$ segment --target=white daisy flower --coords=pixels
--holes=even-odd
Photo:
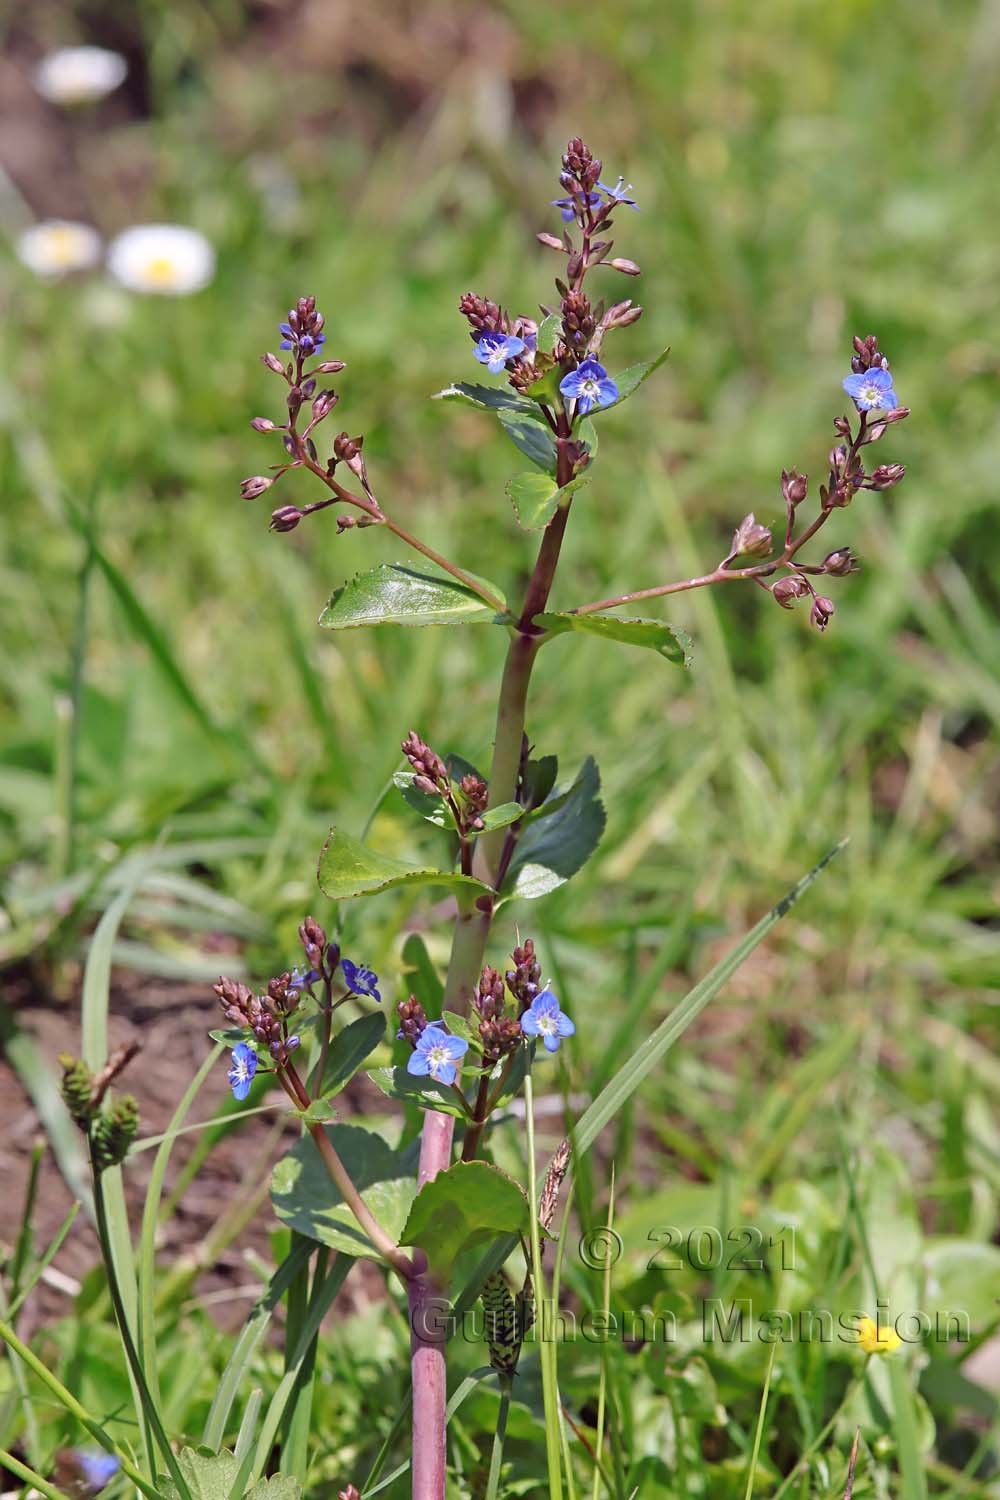
[[[215,266],[215,252],[208,240],[198,231],[182,226],[166,224],[137,225],[121,233],[109,245],[107,260],[108,268],[117,281],[132,291],[164,295],[186,295],[199,291],[211,281]]]
[[[34,70],[33,80],[36,91],[53,104],[69,106],[98,100],[118,87],[127,75],[127,63],[124,57],[114,51],[94,46],[79,46],[58,49],[44,57]]]
[[[70,272],[91,269],[100,262],[102,246],[101,238],[97,231],[87,224],[64,220],[54,219],[39,222],[23,232],[17,239],[16,248],[20,260],[39,276],[58,277]]]

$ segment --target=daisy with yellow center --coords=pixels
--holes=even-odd
[[[879,1325],[869,1317],[865,1317],[860,1320],[857,1332],[857,1342],[866,1354],[889,1354],[899,1347],[902,1341],[892,1326]]]
[[[17,254],[21,261],[39,276],[54,278],[73,272],[92,268],[99,262],[101,253],[101,239],[97,231],[87,224],[72,221],[53,219],[39,222],[22,233],[17,242]]]
[[[113,239],[108,251],[108,268],[115,279],[131,291],[150,294],[181,296],[200,291],[213,277],[215,266],[215,253],[209,241],[196,230],[181,225],[150,224],[134,226]]]

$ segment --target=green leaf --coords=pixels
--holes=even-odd
[[[491,387],[475,383],[459,381],[434,394],[432,399],[441,400],[462,400],[482,409],[495,411],[506,410],[516,411],[534,415],[532,404],[508,387]]]
[[[562,319],[560,313],[551,313],[542,320],[538,327],[536,346],[539,351],[545,353],[552,353],[561,329]]]
[[[179,1468],[188,1484],[192,1500],[227,1500],[238,1475],[240,1465],[234,1454],[226,1450],[215,1454],[186,1446],[178,1456]],[[300,1500],[301,1487],[297,1479],[289,1475],[276,1475],[268,1479],[262,1479],[248,1489],[240,1488],[240,1496],[245,1495],[245,1500]],[[165,1476],[158,1476],[157,1484],[165,1500],[178,1500],[178,1490],[173,1481]]]
[[[241,1042],[247,1042],[248,1038],[247,1028],[233,1028],[211,1029],[208,1034],[213,1041],[219,1042],[231,1048]]]
[[[580,869],[596,848],[607,820],[599,797],[600,777],[594,760],[588,757],[558,811],[537,822],[533,820],[519,840],[503,888],[503,896],[536,899],[563,884]]]
[[[278,1218],[301,1234],[352,1256],[380,1257],[341,1198],[326,1169],[311,1136],[305,1136],[274,1168],[271,1184],[272,1203]],[[398,1240],[415,1192],[414,1176],[418,1143],[404,1152],[393,1151],[380,1136],[359,1127],[340,1124],[326,1127],[326,1131],[367,1206],[389,1234]]]
[[[367,1076],[379,1090],[388,1097],[418,1104],[424,1108],[452,1115],[456,1118],[467,1119],[469,1115],[459,1102],[453,1088],[438,1083],[429,1077],[412,1075],[402,1066],[370,1070]]]
[[[482,816],[485,831],[493,831],[508,826],[525,816],[525,810],[519,803],[511,802],[499,805],[484,812]]]
[[[324,1124],[336,1117],[336,1112],[327,1099],[315,1098],[305,1109],[289,1111],[293,1116],[299,1119],[308,1126],[315,1124]]]
[[[368,572],[357,575],[335,591],[319,619],[321,627],[336,629],[385,624],[417,626],[492,622],[506,607],[502,592],[489,581],[470,574],[498,599],[498,609],[494,609],[475,593],[443,570],[426,561],[418,567],[399,563],[381,564]]]
[[[665,362],[671,350],[667,348],[662,353],[652,360],[639,363],[614,376],[619,392],[617,400],[606,407],[593,409],[594,416],[599,411],[607,411],[627,400],[642,384],[651,375]]]
[[[318,881],[323,892],[333,900],[344,900],[375,893],[397,886],[429,884],[485,892],[487,888],[473,878],[456,873],[411,865],[372,849],[333,827],[321,852],[318,871]]]
[[[644,619],[625,619],[610,615],[561,613],[547,613],[535,617],[535,621],[551,633],[579,632],[654,650],[668,661],[690,667],[692,659],[690,637],[681,629],[659,621]]]
[[[412,771],[398,771],[393,774],[392,780],[409,806],[427,821],[440,828],[454,829],[454,820],[446,803],[438,796],[427,793],[414,786],[416,773]]]
[[[518,523],[526,531],[538,530],[548,525],[558,507],[586,482],[589,476],[581,475],[560,488],[552,475],[529,471],[515,476],[506,484],[506,491],[512,502]]]
[[[484,1162],[474,1161],[455,1164],[424,1185],[415,1198],[400,1238],[400,1243],[422,1247],[435,1274],[444,1281],[457,1255],[502,1233],[520,1234],[526,1232],[528,1223],[528,1204],[524,1192],[516,1182],[498,1169]]]
[[[950,1310],[960,1309],[968,1319],[972,1332],[977,1334],[995,1322],[997,1307],[996,1297],[1000,1282],[1000,1248],[994,1245],[954,1237],[936,1237],[926,1240],[922,1258],[926,1276],[925,1305],[930,1304],[929,1311],[942,1314]]]
[[[342,1090],[368,1057],[383,1042],[386,1027],[385,1018],[381,1012],[373,1012],[356,1019],[342,1029],[332,1040],[320,1091],[325,1096],[336,1094]]]
[[[402,950],[405,983],[409,991],[413,993],[431,1015],[439,1013],[443,996],[443,984],[431,959],[424,941],[420,934],[412,933],[405,940]]]
[[[546,473],[555,474],[557,457],[555,443],[552,433],[537,407],[532,406],[530,411],[500,409],[497,413],[500,422],[516,447],[528,458]]]

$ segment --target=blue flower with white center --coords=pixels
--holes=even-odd
[[[117,1457],[101,1450],[76,1448],[70,1451],[79,1468],[88,1490],[95,1495],[107,1485],[120,1468],[120,1462]]]
[[[572,1020],[561,1011],[558,1000],[552,991],[548,987],[538,994],[528,1009],[521,1018],[522,1031],[529,1036],[541,1036],[546,1051],[553,1052],[558,1050],[562,1038],[573,1035],[576,1029]]]
[[[610,202],[616,205],[621,204],[631,207],[639,212],[639,206],[635,200],[628,195],[632,193],[632,184],[625,185],[624,178],[620,176],[614,189],[601,181],[597,182],[597,187],[606,194]]]
[[[381,996],[378,987],[378,976],[371,970],[361,965],[357,965],[347,958],[342,958],[341,967],[344,979],[351,993],[370,997],[377,1001],[381,1002]]]
[[[315,969],[306,969],[299,966],[292,969],[288,985],[288,992],[299,992],[304,989],[308,989],[321,978],[319,972]]]
[[[850,395],[859,411],[878,410],[891,411],[900,405],[893,387],[892,374],[887,370],[877,366],[869,370],[847,376],[842,383],[843,389]]]
[[[516,336],[493,331],[483,331],[478,334],[474,353],[477,360],[486,366],[491,373],[498,374],[503,370],[507,362],[524,352],[527,346],[524,340]]]
[[[455,1080],[457,1068],[470,1045],[466,1039],[451,1035],[440,1026],[433,1023],[424,1028],[407,1063],[407,1072],[416,1076],[429,1076],[439,1083],[450,1086]]]
[[[588,358],[561,380],[559,388],[563,396],[576,400],[578,412],[585,415],[593,406],[607,407],[618,399],[619,391],[615,381],[608,376],[605,368],[596,359]]]
[[[228,1080],[236,1100],[243,1101],[247,1096],[258,1065],[258,1059],[256,1051],[246,1043],[240,1042],[233,1048]]]
[[[554,200],[550,200],[552,206],[560,207],[562,220],[567,223],[573,221],[577,214],[578,209],[583,207],[592,208],[598,206],[601,202],[599,193],[592,191],[585,194],[570,195]]]

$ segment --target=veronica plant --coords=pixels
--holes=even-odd
[[[333,1099],[385,1037],[381,980],[342,952],[311,916],[300,926],[301,966],[272,978],[262,994],[227,978],[215,986],[228,1028],[212,1034],[231,1049],[229,1083],[242,1101],[265,1073],[274,1074],[303,1123],[303,1138],[274,1174],[274,1207],[295,1230],[337,1252],[344,1273],[359,1255],[381,1260],[407,1289],[412,1339],[412,1485],[418,1500],[444,1500],[446,1481],[446,1297],[484,1298],[492,1365],[506,1394],[542,1284],[544,1241],[572,1155],[585,1153],[614,1112],[810,879],[801,882],[653,1033],[585,1111],[536,1187],[531,1110],[533,1069],[575,1035],[532,940],[524,937],[502,964],[486,962],[494,921],[504,903],[541,898],[576,872],[595,850],[604,825],[596,767],[589,759],[569,786],[558,786],[556,757],[535,752],[525,728],[531,677],[540,650],[562,633],[593,635],[652,651],[671,664],[687,663],[685,633],[658,619],[621,616],[620,607],[698,588],[741,582],[759,589],[785,610],[802,601],[816,630],[825,631],[835,613],[827,591],[859,566],[843,544],[809,560],[805,548],[861,490],[888,490],[904,477],[899,463],[866,467],[867,450],[905,416],[876,337],[856,338],[844,387],[854,409],[838,417],[826,475],[810,504],[810,482],[793,467],[780,474],[786,527],[778,542],[751,512],[738,521],[724,555],[698,577],[641,581],[628,593],[553,610],[550,599],[575,496],[595,472],[602,415],[631,396],[668,356],[626,364],[622,337],[643,315],[633,299],[597,300],[592,284],[639,276],[636,262],[613,254],[612,221],[621,208],[640,209],[622,178],[611,188],[587,145],[574,138],[563,155],[556,199],[563,231],[537,237],[560,261],[553,300],[536,314],[512,313],[490,297],[466,292],[459,301],[475,361],[492,383],[459,380],[438,395],[493,417],[528,464],[508,484],[518,524],[540,539],[524,597],[512,604],[498,585],[437,552],[404,527],[368,468],[363,437],[344,430],[324,445],[320,433],[341,399],[328,380],[346,368],[330,352],[324,318],[313,297],[302,297],[280,325],[282,355],[267,352],[262,360],[285,388],[282,420],[254,417],[252,427],[283,445],[279,463],[242,483],[249,500],[293,479],[315,481],[317,498],[301,494],[272,510],[271,529],[284,533],[329,510],[339,531],[385,526],[416,554],[412,562],[379,565],[338,587],[320,617],[322,627],[485,623],[504,633],[508,646],[498,690],[492,763],[486,775],[455,752],[440,754],[414,729],[405,735],[396,786],[412,812],[449,833],[453,856],[443,868],[405,864],[334,828],[319,858],[319,887],[337,903],[417,884],[446,890],[454,912],[450,963],[442,983],[418,938],[408,938],[414,990],[398,1007],[396,1036],[404,1043],[406,1063],[370,1074],[387,1096],[424,1111],[420,1142],[392,1152],[375,1133],[331,1123]],[[486,1160],[492,1119],[521,1092],[527,1118],[527,1191]],[[542,1348],[550,1494],[561,1494],[560,1420],[555,1367]],[[501,1266],[520,1245],[530,1272],[514,1294]],[[459,1291],[453,1284],[458,1259],[477,1248],[484,1260]],[[338,1012],[348,1000],[363,1008],[359,1018],[340,1026]],[[205,1435],[218,1442],[228,1408],[219,1408]],[[500,1447],[494,1450],[488,1493],[498,1494]],[[265,1443],[248,1473],[258,1477],[271,1452]]]

